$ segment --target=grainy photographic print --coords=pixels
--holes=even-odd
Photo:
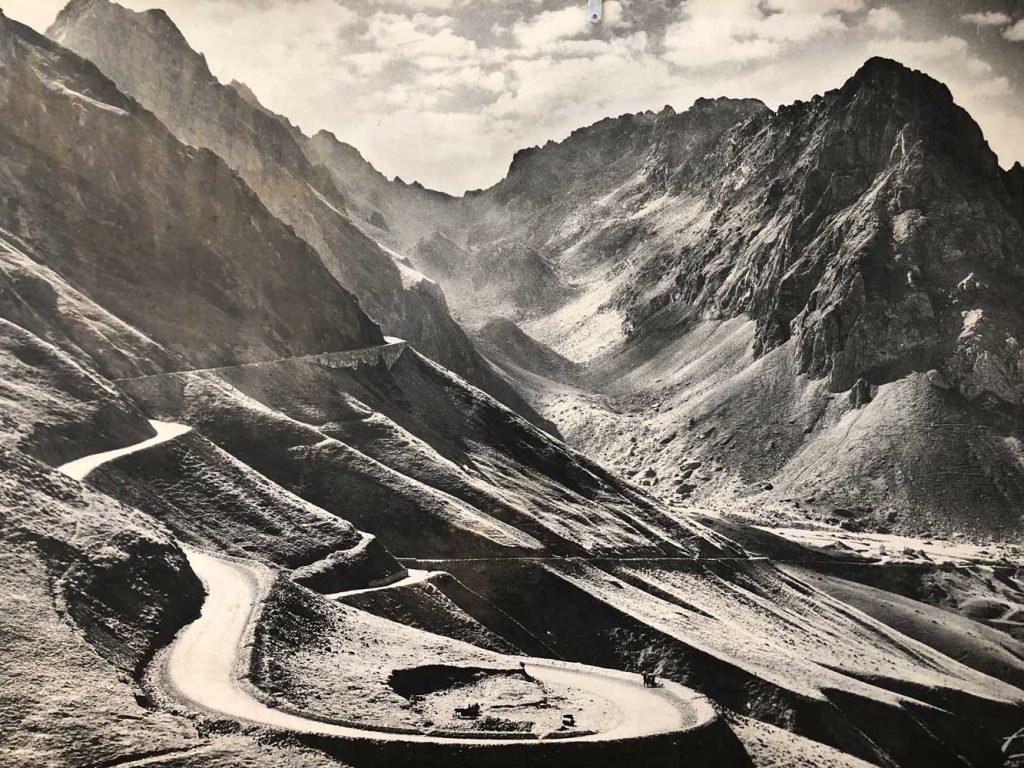
[[[0,767],[14,768],[987,768],[1024,764],[1024,3],[1006,0],[0,0]]]

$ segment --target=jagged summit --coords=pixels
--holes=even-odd
[[[635,113],[625,113],[616,117],[603,118],[590,125],[575,129],[562,141],[549,140],[542,145],[520,149],[514,154],[506,178],[513,176],[527,159],[541,152],[558,152],[560,148],[570,147],[593,141],[608,143],[637,131],[656,130],[667,136],[676,130],[687,130],[693,120],[708,120],[734,122],[738,119],[770,109],[758,99],[737,99],[728,97],[708,98],[697,98],[690,108],[678,113],[670,104],[656,112],[651,110]]]
[[[956,106],[952,94],[946,85],[925,73],[888,58],[874,57],[865,62],[846,82],[837,92],[831,92],[826,97],[836,93],[844,107],[856,98],[870,98],[881,107],[898,110],[909,118],[945,115],[951,119],[971,118]]]
[[[948,88],[944,84],[921,71],[910,67],[899,61],[887,57],[873,56],[865,61],[849,80],[857,82],[880,82],[889,83],[898,82],[913,88],[919,88],[926,84],[930,86],[938,86],[948,92]]]
[[[785,400],[778,387],[799,387],[823,409],[842,392],[862,407],[873,388],[889,387],[914,401],[918,419],[934,408],[951,424],[968,418],[961,409],[988,408],[1013,414],[1024,406],[1024,321],[1018,301],[1024,286],[1024,167],[1001,170],[978,125],[954,100],[947,86],[892,59],[873,58],[835,90],[772,111],[756,100],[700,99],[684,112],[665,109],[609,118],[515,155],[506,178],[488,190],[470,193],[440,214],[414,198],[385,212],[391,236],[414,244],[415,265],[444,286],[457,309],[484,329],[495,314],[521,322],[528,337],[577,363],[593,365],[618,393],[631,368],[666,355],[677,372],[676,350],[699,323],[748,323],[740,349],[758,362],[711,398],[721,410],[706,413],[683,398],[675,407],[680,416],[650,417],[651,429],[680,429],[703,418],[731,433],[759,434],[781,446],[779,417],[798,425],[805,403]],[[937,465],[942,450],[962,456],[966,471],[956,491],[944,496],[919,475],[897,475],[887,484],[863,483],[857,462],[839,463],[823,481],[800,481],[810,494],[826,490],[843,505],[859,494],[883,506],[910,495],[911,516],[942,510],[950,526],[964,524],[960,500],[983,493],[988,526],[1021,529],[1017,482],[992,481],[978,450],[999,453],[999,471],[1015,478],[1016,466],[997,436],[980,426],[967,446],[961,430],[943,428],[930,445],[907,449],[924,466]],[[772,466],[752,447],[745,477],[771,482],[791,460],[793,477],[802,477],[799,454],[831,451],[828,434],[815,446],[814,425],[795,427]],[[575,424],[571,408],[560,411],[564,432],[612,462],[631,452],[627,434],[603,434],[590,418]],[[716,450],[695,439],[660,452],[666,471],[689,451],[713,459]],[[907,459],[865,437],[850,449],[884,455],[878,463],[901,467]],[[952,399],[939,406],[913,387],[926,374]],[[755,406],[766,389],[778,400],[762,412]],[[741,414],[732,424],[721,413]]]
[[[155,8],[142,11],[135,11],[111,0],[70,0],[59,13],[47,33],[52,38],[56,30],[69,23],[74,23],[91,14],[117,14],[132,18],[138,21],[142,20],[154,27],[160,27],[167,31],[172,31],[184,39],[176,25],[162,8]]]

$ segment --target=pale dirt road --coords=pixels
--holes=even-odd
[[[112,460],[138,452],[168,441],[190,431],[191,427],[175,423],[150,420],[150,424],[157,432],[157,436],[127,447],[90,455],[59,466],[57,470],[77,480],[83,480],[95,469]]]
[[[284,712],[263,704],[244,688],[239,680],[249,656],[244,647],[259,593],[259,577],[251,567],[239,562],[225,560],[196,550],[186,549],[190,564],[204,584],[208,594],[199,618],[179,633],[166,656],[164,678],[173,696],[194,708],[233,719],[301,733],[312,733],[345,738],[416,743],[461,743],[485,745],[544,743],[519,739],[479,739],[377,731],[327,723]],[[558,739],[550,743],[569,741],[610,741],[688,730],[704,724],[717,716],[708,702],[697,694],[669,682],[664,688],[646,689],[637,675],[547,660],[525,659],[527,672],[542,682],[577,688],[614,703],[621,716],[615,726],[601,733]]]
[[[419,743],[457,743],[494,746],[509,744],[543,744],[543,740],[465,738],[380,731],[343,726],[294,715],[263,704],[240,684],[249,658],[246,644],[259,594],[259,576],[253,566],[183,547],[192,568],[203,582],[207,595],[199,618],[179,632],[165,655],[164,679],[174,697],[195,708],[229,718],[295,732],[380,741]],[[546,743],[573,741],[613,741],[695,729],[718,717],[708,701],[698,694],[668,681],[662,688],[645,689],[638,675],[543,659],[523,659],[528,674],[543,682],[576,688],[613,703],[621,715],[613,727],[602,732],[551,740]],[[191,431],[187,425],[150,420],[157,436],[127,447],[90,455],[60,466],[58,471],[80,480],[105,463],[156,446]],[[426,581],[436,572],[411,570],[405,578],[390,585],[341,593],[333,597],[397,588]]]
[[[334,600],[346,597],[376,592],[384,590],[404,587],[419,584],[427,581],[432,577],[445,572],[441,571],[434,571],[414,569],[406,569],[407,575],[400,580],[384,585],[373,587],[349,590],[335,593],[325,594],[326,598]]]

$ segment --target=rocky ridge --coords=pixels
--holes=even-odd
[[[390,203],[431,212],[432,225],[398,231],[416,215],[392,216],[391,238],[410,244],[418,268],[444,282],[458,310],[482,327],[498,315],[587,370],[587,381],[571,393],[521,374],[522,364],[507,369],[545,416],[551,418],[573,444],[631,472],[654,466],[653,487],[677,502],[721,506],[741,492],[740,506],[782,508],[795,515],[800,501],[828,516],[832,507],[870,510],[869,524],[1005,532],[1022,528],[1021,442],[1024,320],[1018,298],[1024,276],[1024,210],[1019,167],[1003,171],[978,127],[940,82],[891,60],[871,59],[839,89],[773,112],[754,100],[700,100],[685,112],[664,111],[609,119],[575,132],[564,141],[518,152],[505,179],[490,189],[442,202],[436,195],[410,204],[409,187],[397,185]],[[846,423],[881,390],[902,392],[871,409],[884,432],[850,431]],[[680,467],[696,461],[721,468],[676,493]],[[959,458],[948,490],[934,487],[942,450]],[[972,525],[962,506],[980,495],[983,501]],[[744,319],[753,321],[742,340],[724,331]],[[828,463],[824,455],[837,450],[861,458]],[[891,412],[897,400],[914,406]]]
[[[244,84],[222,85],[210,71],[204,57],[193,50],[168,15],[162,9],[136,13],[108,0],[75,0],[62,11],[48,33],[56,41],[93,61],[123,90],[155,113],[181,141],[213,151],[247,182],[267,208],[314,248],[325,266],[338,281],[357,296],[363,309],[391,335],[408,340],[424,353],[545,427],[550,428],[478,353],[460,326],[451,317],[441,287],[415,270],[403,255],[382,248],[349,218],[347,198],[328,171],[306,154],[307,138],[285,119],[266,110]]]

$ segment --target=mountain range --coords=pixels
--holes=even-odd
[[[768,520],[849,517],[859,525],[927,534],[1020,535],[1024,519],[1022,419],[1024,360],[1021,304],[1024,202],[1020,164],[1004,172],[976,124],[939,82],[890,60],[871,59],[839,89],[774,112],[755,100],[700,100],[680,115],[671,110],[607,119],[556,142],[517,153],[505,179],[491,188],[453,199],[370,174],[359,156],[322,133],[313,139],[334,178],[379,238],[408,254],[418,269],[440,282],[485,349],[500,319],[516,358],[494,354],[511,380],[572,445],[628,473],[655,471],[652,487],[662,499],[704,508],[743,510]],[[567,381],[563,364],[544,374],[553,352],[581,370]],[[699,462],[716,470],[679,480],[678,466]],[[533,341],[533,351],[510,340],[520,332]]]
[[[757,100],[699,99],[689,110],[621,115],[516,155],[504,181],[458,198],[386,177],[327,131],[308,137],[241,83],[221,84],[163,11],[135,13],[107,0],[72,0],[45,37],[0,15],[0,558],[6,587],[0,591],[0,755],[8,765],[318,766],[388,764],[351,745],[190,704],[173,684],[175,656],[216,600],[202,557],[246,570],[257,594],[231,673],[268,709],[310,722],[434,737],[450,704],[531,683],[525,659],[651,673],[710,701],[716,730],[693,753],[710,765],[1001,766],[1003,740],[1024,725],[1024,588],[1019,537],[1024,524],[1024,307],[1024,169],[1002,170],[977,126],[941,83],[890,60],[872,59],[835,91],[773,111]],[[571,689],[521,692],[512,708],[547,710],[583,701]],[[442,757],[503,766],[513,752],[482,746]],[[520,728],[508,710],[494,716],[495,729]],[[599,727],[592,700],[577,715]]]

